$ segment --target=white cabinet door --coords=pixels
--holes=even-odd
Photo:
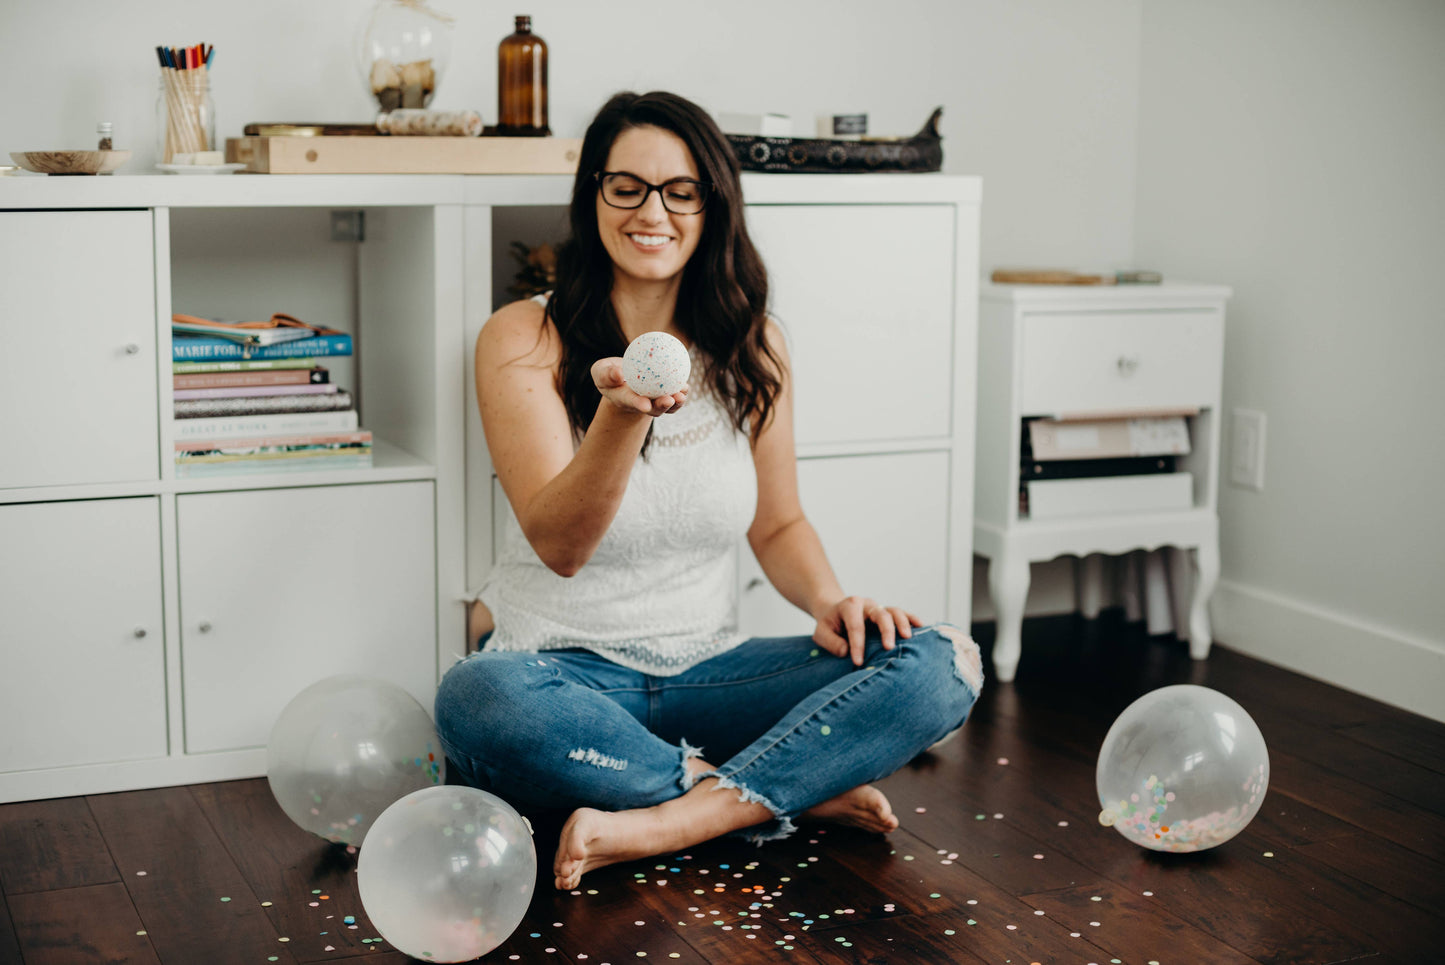
[[[949,459],[945,451],[883,455],[804,459],[799,462],[799,487],[804,510],[820,537],[844,591],[873,598],[886,605],[901,605],[929,623],[945,619],[948,554],[947,531],[949,480]],[[812,633],[814,624],[811,618],[784,600],[767,582],[751,553],[744,547],[742,556],[739,628],[748,637]]]
[[[748,226],[770,273],[770,309],[787,333],[795,381],[795,425],[798,444],[946,437],[950,433],[955,208],[950,205],[756,205],[748,207]]]
[[[157,498],[147,498],[0,505],[0,772],[160,757],[167,753],[159,511]]]
[[[147,211],[0,212],[0,454],[0,488],[129,481],[159,478],[155,282],[151,214]]]
[[[177,500],[186,752],[192,753],[265,746],[272,725],[291,698],[310,684],[334,674],[357,673],[384,679],[407,689],[430,713],[436,685],[436,571],[434,488],[431,482],[400,483],[181,495]]]

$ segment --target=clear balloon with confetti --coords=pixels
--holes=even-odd
[[[1196,685],[1174,685],[1155,690],[1137,699],[1117,718],[1104,739],[1097,763],[1096,784],[1101,810],[1099,823],[1112,827],[1133,843],[1158,851],[1191,852],[1211,848],[1228,841],[1244,829],[1260,809],[1268,787],[1269,760],[1264,738],[1252,718],[1237,702],[1216,690]]]
[[[493,794],[465,786],[441,786],[414,792],[387,808],[374,823],[360,854],[357,870],[359,895],[371,923],[389,943],[417,960],[436,962],[464,962],[483,956],[506,940],[521,921],[531,901],[537,874],[537,859],[529,824],[509,804]]]
[[[360,845],[373,822],[389,805],[416,790],[441,784],[445,778],[444,759],[433,722],[421,704],[403,688],[382,680],[351,674],[328,677],[304,689],[288,703],[272,727],[267,746],[267,780],[280,808],[300,827],[333,842]]]

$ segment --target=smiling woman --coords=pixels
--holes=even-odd
[[[676,135],[657,127],[643,126],[624,131],[613,144],[606,163],[611,170],[595,172],[599,184],[597,216],[599,232],[617,271],[640,281],[680,279],[703,233],[707,184],[699,181],[695,163],[686,144]]]
[[[745,225],[737,159],[707,112],[677,95],[624,93],[605,104],[584,137],[570,208],[571,236],[559,251],[555,291],[502,309],[484,325],[476,349],[477,397],[492,463],[513,511],[498,558],[478,596],[471,626],[485,647],[449,671],[437,694],[437,728],[455,775],[520,807],[571,809],[554,862],[555,886],[572,889],[586,871],[744,830],[758,841],[790,834],[801,815],[887,833],[899,824],[886,798],[872,784],[963,723],[982,687],[977,648],[960,630],[923,623],[905,610],[844,593],[799,502],[788,355],[778,327],[767,315],[768,278]],[[811,636],[744,639],[735,626],[737,553],[744,535],[773,587],[816,621]],[[622,356],[629,343],[650,332],[675,337],[688,350],[692,383],[655,398],[641,396],[626,384]]]

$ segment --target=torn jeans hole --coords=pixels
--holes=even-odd
[[[599,752],[590,748],[579,748],[566,753],[569,759],[599,767],[621,771],[626,770],[628,763],[626,759],[619,759]]]
[[[687,760],[700,758],[702,754],[702,749],[689,744],[685,739],[680,741],[681,749],[680,765],[682,769],[682,773],[679,779],[679,786],[684,791],[690,790],[701,776],[701,771],[693,771],[687,767]]]
[[[948,624],[939,624],[932,627],[941,635],[952,642],[954,653],[953,669],[956,676],[971,688],[976,698],[980,695],[984,679],[980,649],[970,636],[959,629]],[[927,750],[932,751],[947,743],[958,735],[962,729],[962,724],[932,744]]]
[[[938,624],[933,628],[952,643],[954,652],[954,670],[956,675],[973,690],[975,697],[981,695],[984,679],[980,649],[967,633],[948,624]]]

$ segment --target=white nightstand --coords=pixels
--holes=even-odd
[[[1013,679],[1020,656],[1020,627],[1030,581],[1030,564],[1066,555],[1121,554],[1137,549],[1176,548],[1179,560],[1192,559],[1194,578],[1185,635],[1196,660],[1207,656],[1211,641],[1207,604],[1219,575],[1217,493],[1224,307],[1231,290],[1222,286],[1178,283],[1094,287],[985,284],[981,287],[974,551],[989,560],[988,586],[997,614],[994,672],[1003,682]],[[1161,510],[1140,510],[1124,502],[1112,511],[1034,519],[1020,505],[1020,463],[1024,421],[1033,418],[1126,417],[1186,411],[1192,451],[1178,459],[1177,472],[1191,474],[1192,504]],[[1139,477],[1119,476],[1099,483],[1126,491]]]

